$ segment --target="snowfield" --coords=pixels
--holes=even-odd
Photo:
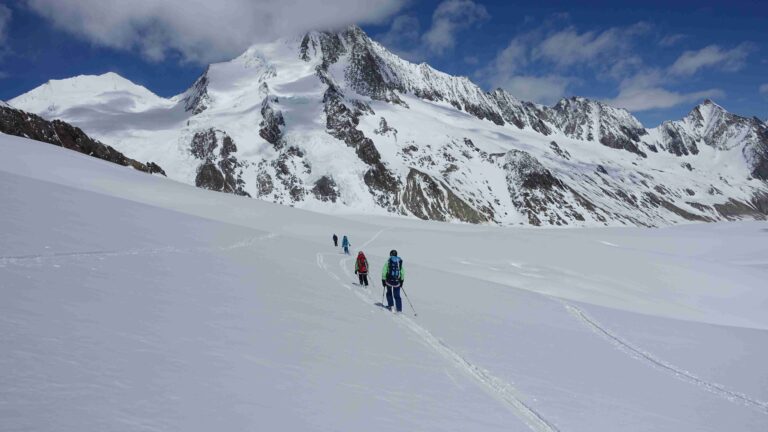
[[[327,215],[200,189],[29,140],[0,134],[0,431],[272,430],[364,431],[767,431],[768,420],[768,223],[750,222],[688,225],[659,229],[619,228],[543,229],[436,223],[388,216]],[[404,302],[405,313],[396,316],[375,305],[382,300],[376,273],[392,247],[399,251],[407,268],[406,291],[419,316]],[[356,285],[352,259],[332,247],[331,234],[350,235],[353,252],[364,249],[371,263],[373,284],[368,290]]]

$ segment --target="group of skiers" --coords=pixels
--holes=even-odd
[[[382,285],[386,292],[387,309],[391,311],[394,306],[397,313],[402,311],[402,302],[400,294],[404,283],[405,273],[403,267],[403,261],[398,255],[397,250],[391,250],[389,258],[385,263],[382,269],[381,278]],[[360,251],[355,261],[355,273],[358,277],[360,286],[368,287],[369,284],[368,279],[369,266],[368,261],[363,251]],[[345,254],[349,256],[349,248],[351,245],[346,234],[342,239],[342,247]],[[338,238],[336,234],[333,234],[334,247],[338,247]]]
[[[342,248],[345,254],[349,256],[349,249],[351,245],[346,235],[344,235],[342,241]],[[333,237],[334,247],[338,247],[338,238],[336,234],[333,234]]]

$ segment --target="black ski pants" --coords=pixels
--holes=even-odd
[[[366,273],[358,273],[359,280],[359,284],[362,286],[366,286],[367,287],[369,285],[368,280],[368,274]]]

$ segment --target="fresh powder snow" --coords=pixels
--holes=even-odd
[[[698,224],[651,230],[638,228],[535,229],[441,223],[355,213],[328,215],[200,189],[39,142],[0,134],[0,395],[0,429],[42,431],[135,430],[598,431],[768,431],[768,289],[768,224],[761,222]],[[404,299],[404,313],[395,315],[377,306],[382,293],[375,274],[393,248],[403,257],[407,275],[404,288],[419,317]],[[371,264],[373,285],[366,289],[357,285],[352,262],[358,250],[364,250]],[[350,236],[353,256],[343,256],[330,240],[333,234]],[[422,102],[409,100],[415,114]]]

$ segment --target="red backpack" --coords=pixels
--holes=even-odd
[[[367,273],[367,261],[364,255],[359,255],[357,259],[358,268],[358,272],[361,273]]]

